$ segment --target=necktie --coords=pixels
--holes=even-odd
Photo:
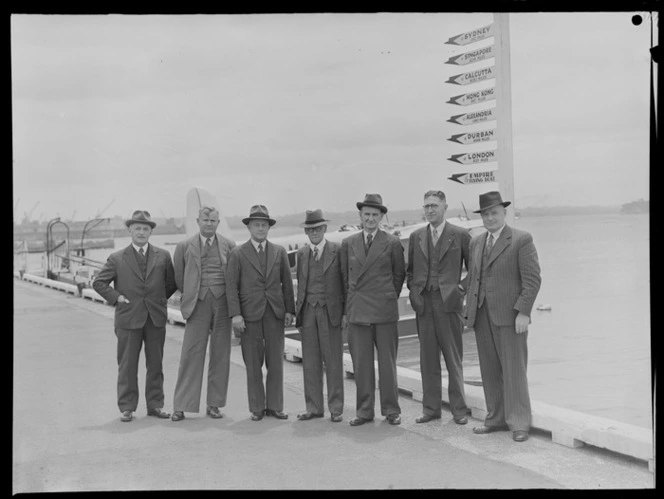
[[[264,253],[262,244],[259,244],[258,249],[258,253],[259,261],[263,270],[265,270],[266,265],[265,256],[265,251]]]
[[[432,235],[433,242],[433,246],[435,246],[437,242],[438,238],[438,233],[436,228],[433,228]]]
[[[372,233],[368,234],[366,242],[366,248],[365,253],[368,254],[373,239],[373,235],[371,234]]]
[[[486,252],[488,256],[490,254],[494,244],[494,238],[493,234],[489,234]]]
[[[207,238],[205,244],[208,249],[211,245],[211,238]]]
[[[319,260],[319,256],[318,249],[316,246],[314,249],[314,260],[317,261]]]
[[[139,249],[139,254],[141,258],[144,258],[145,256],[144,248],[142,247],[140,248]]]

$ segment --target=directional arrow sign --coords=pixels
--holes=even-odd
[[[470,144],[496,140],[495,129],[489,129],[485,130],[453,135],[449,138],[447,140],[465,145]]]
[[[466,85],[490,79],[495,78],[494,67],[490,66],[485,68],[480,69],[452,76],[445,82],[449,83],[461,85]]]
[[[483,151],[468,153],[452,155],[448,160],[463,164],[473,164],[497,161],[497,150],[489,150],[487,151]]]
[[[498,182],[494,175],[495,171],[488,171],[469,173],[459,173],[453,174],[448,179],[465,185],[474,184],[484,183],[489,182]]]
[[[451,57],[446,62],[447,64],[464,65],[477,62],[493,57],[495,57],[494,46],[490,44],[490,46],[485,47]]]
[[[461,125],[468,125],[486,121],[491,121],[497,119],[493,108],[480,111],[474,112],[457,115],[453,116],[447,121]]]
[[[475,29],[471,31],[460,34],[453,37],[450,37],[446,44],[457,45],[461,46],[476,42],[485,39],[489,37],[494,36],[494,30],[493,23],[489,25]]]
[[[495,100],[495,88],[491,87],[493,88],[489,88],[465,94],[458,95],[450,98],[450,99],[447,103],[459,105],[464,106],[475,104],[482,102],[491,100]]]

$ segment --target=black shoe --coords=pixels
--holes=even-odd
[[[186,418],[183,411],[174,411],[174,412],[171,418],[172,421],[180,421]]]
[[[215,419],[219,419],[223,418],[223,414],[220,411],[218,407],[212,406],[208,406],[206,412],[206,414]]]
[[[316,414],[309,411],[305,412],[297,415],[297,419],[301,421],[305,421],[316,418],[321,418],[325,415],[321,414]]]
[[[415,420],[417,424],[418,423],[427,423],[433,420],[442,418],[440,417],[442,416],[436,416],[425,414],[424,414],[420,417],[419,417]]]
[[[151,408],[153,409],[148,409],[148,413],[147,411],[148,416],[149,416],[157,417],[163,419],[167,419],[171,417],[172,416],[168,413],[164,412],[161,408]]]
[[[270,409],[266,409],[265,411],[265,415],[275,417],[275,418],[284,420],[288,418],[288,414],[285,413],[281,411],[277,411]]]
[[[509,427],[505,426],[488,426],[484,425],[482,426],[473,428],[473,433],[478,434],[486,434],[499,431],[509,431]]]
[[[401,423],[401,418],[399,414],[391,414],[386,417],[386,420],[392,425],[400,425]]]
[[[513,440],[517,442],[522,442],[528,440],[529,436],[529,435],[527,431],[519,430],[513,432]]]
[[[343,419],[341,414],[332,414],[330,418],[331,421],[337,423],[337,422],[341,422],[342,420]]]
[[[466,416],[463,416],[459,417],[454,417],[454,422],[459,425],[466,425],[468,422],[468,417]]]
[[[259,421],[263,419],[264,415],[264,413],[262,412],[252,412],[251,415],[251,420],[254,421]]]
[[[126,410],[128,411],[122,411],[121,420],[123,422],[128,422],[132,421],[133,417],[133,411]]]
[[[373,420],[373,418],[369,419],[363,418],[358,416],[350,420],[349,423],[352,426],[359,426],[369,422]]]

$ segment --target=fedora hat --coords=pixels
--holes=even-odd
[[[254,219],[263,220],[267,220],[270,226],[273,226],[276,222],[276,220],[270,218],[267,207],[263,205],[255,205],[251,207],[249,216],[241,221],[246,225],[249,225],[250,220]]]
[[[509,201],[503,201],[501,196],[498,191],[491,191],[483,194],[480,194],[479,199],[480,209],[473,212],[476,213],[480,213],[484,211],[499,205],[506,207],[512,203]]]
[[[146,224],[153,228],[156,226],[156,223],[151,220],[150,212],[143,210],[137,210],[133,212],[133,213],[130,219],[126,220],[125,223],[127,227],[135,223],[139,223]]]
[[[383,213],[387,213],[388,209],[383,204],[382,198],[380,194],[365,194],[364,200],[356,203],[358,210],[361,210],[365,206],[379,209]]]
[[[305,222],[299,225],[304,228],[312,228],[327,224],[328,220],[324,218],[323,213],[321,209],[317,209],[315,210],[307,210],[305,214]]]

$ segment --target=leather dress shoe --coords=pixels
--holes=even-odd
[[[400,425],[401,423],[401,416],[398,414],[391,414],[386,417],[386,418],[389,424],[394,425]]]
[[[454,417],[454,422],[459,425],[465,425],[468,423],[468,419],[467,416],[463,416],[459,417]]]
[[[352,426],[359,426],[369,422],[373,420],[373,418],[369,419],[364,418],[357,416],[359,417],[355,417],[348,422]]]
[[[171,417],[172,416],[168,413],[164,412],[161,408],[153,408],[148,410],[148,416],[158,417],[159,418],[163,419],[167,419]]]
[[[254,421],[259,421],[263,419],[264,415],[264,413],[262,412],[252,412],[251,415],[251,420]]]
[[[486,434],[499,431],[509,431],[509,427],[505,426],[488,426],[484,425],[482,426],[473,428],[473,433],[478,434]]]
[[[517,442],[522,442],[527,440],[529,436],[529,435],[527,431],[519,430],[513,432],[513,440]]]
[[[186,418],[183,411],[174,411],[174,412],[171,418],[172,421],[180,421]]]
[[[433,420],[442,418],[440,417],[442,416],[436,416],[425,414],[424,414],[420,417],[419,417],[415,420],[417,424],[418,423],[427,423]]]
[[[288,418],[288,414],[285,413],[281,411],[277,411],[270,409],[266,409],[265,411],[265,415],[275,417],[275,418],[284,420]]]
[[[337,423],[337,422],[341,422],[342,420],[343,419],[341,414],[332,414],[330,418],[331,421]]]
[[[133,417],[133,411],[127,410],[128,411],[123,411],[121,415],[121,421],[124,422],[128,422],[132,421]]]
[[[206,412],[206,414],[215,419],[219,419],[223,418],[223,414],[220,411],[218,407],[212,406],[208,406]]]
[[[308,411],[297,415],[297,419],[301,421],[305,421],[316,418],[321,418],[325,415],[322,414],[318,414]]]

